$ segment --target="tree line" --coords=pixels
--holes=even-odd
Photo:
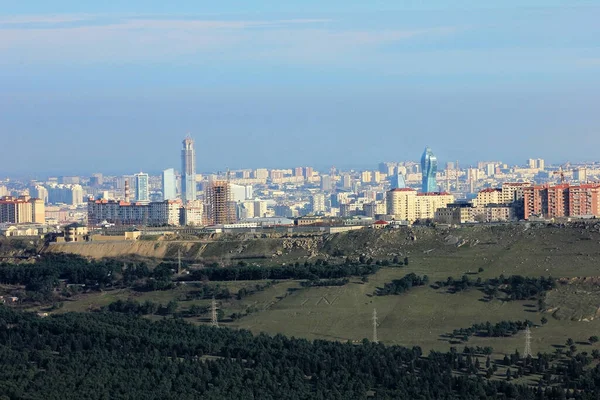
[[[468,328],[462,328],[456,329],[449,335],[451,339],[458,338],[463,341],[467,341],[469,337],[473,336],[492,337],[504,337],[516,335],[521,330],[525,330],[527,326],[533,326],[532,322],[528,320],[523,321],[503,321],[493,324],[488,321],[484,323],[477,323]]]
[[[429,281],[428,275],[419,276],[414,273],[410,273],[402,278],[384,284],[384,288],[377,288],[375,293],[377,296],[396,295],[401,294],[409,290],[415,286],[420,286],[427,285]]]
[[[556,280],[550,276],[548,277],[525,277],[518,275],[514,275],[507,277],[501,276],[497,278],[492,278],[485,280],[478,278],[475,280],[470,279],[468,275],[463,275],[460,280],[450,277],[445,281],[435,281],[434,286],[439,288],[443,287],[447,288],[449,293],[455,293],[467,290],[473,287],[478,288],[490,298],[498,297],[503,292],[503,300],[526,300],[542,296],[548,291],[556,287]]]

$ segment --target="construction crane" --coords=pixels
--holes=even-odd
[[[565,176],[564,171],[562,166],[560,166],[558,171],[554,171],[553,174],[554,175],[558,175],[560,176],[560,180],[561,184],[565,183]]]

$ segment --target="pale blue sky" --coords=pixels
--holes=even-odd
[[[374,166],[380,161],[418,159],[426,143],[441,160],[460,160],[463,165],[486,159],[522,164],[527,157],[544,157],[553,162],[597,160],[600,137],[600,3],[596,1],[506,0],[502,2],[462,1],[190,1],[44,1],[10,2],[0,0],[0,130],[5,146],[0,147],[1,174],[117,172],[154,171],[177,166],[181,140],[188,131],[196,140],[199,171],[246,167],[339,166]],[[221,153],[215,151],[221,141],[229,147]]]

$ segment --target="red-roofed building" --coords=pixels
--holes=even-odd
[[[383,220],[377,220],[370,226],[375,229],[382,229],[387,227],[388,225],[389,227],[389,222],[387,222]]]

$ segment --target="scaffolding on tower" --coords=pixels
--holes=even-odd
[[[231,188],[228,180],[216,180],[209,184],[206,190],[206,200],[208,211],[209,223],[212,225],[217,225],[233,223],[236,219],[235,207],[234,207]]]

